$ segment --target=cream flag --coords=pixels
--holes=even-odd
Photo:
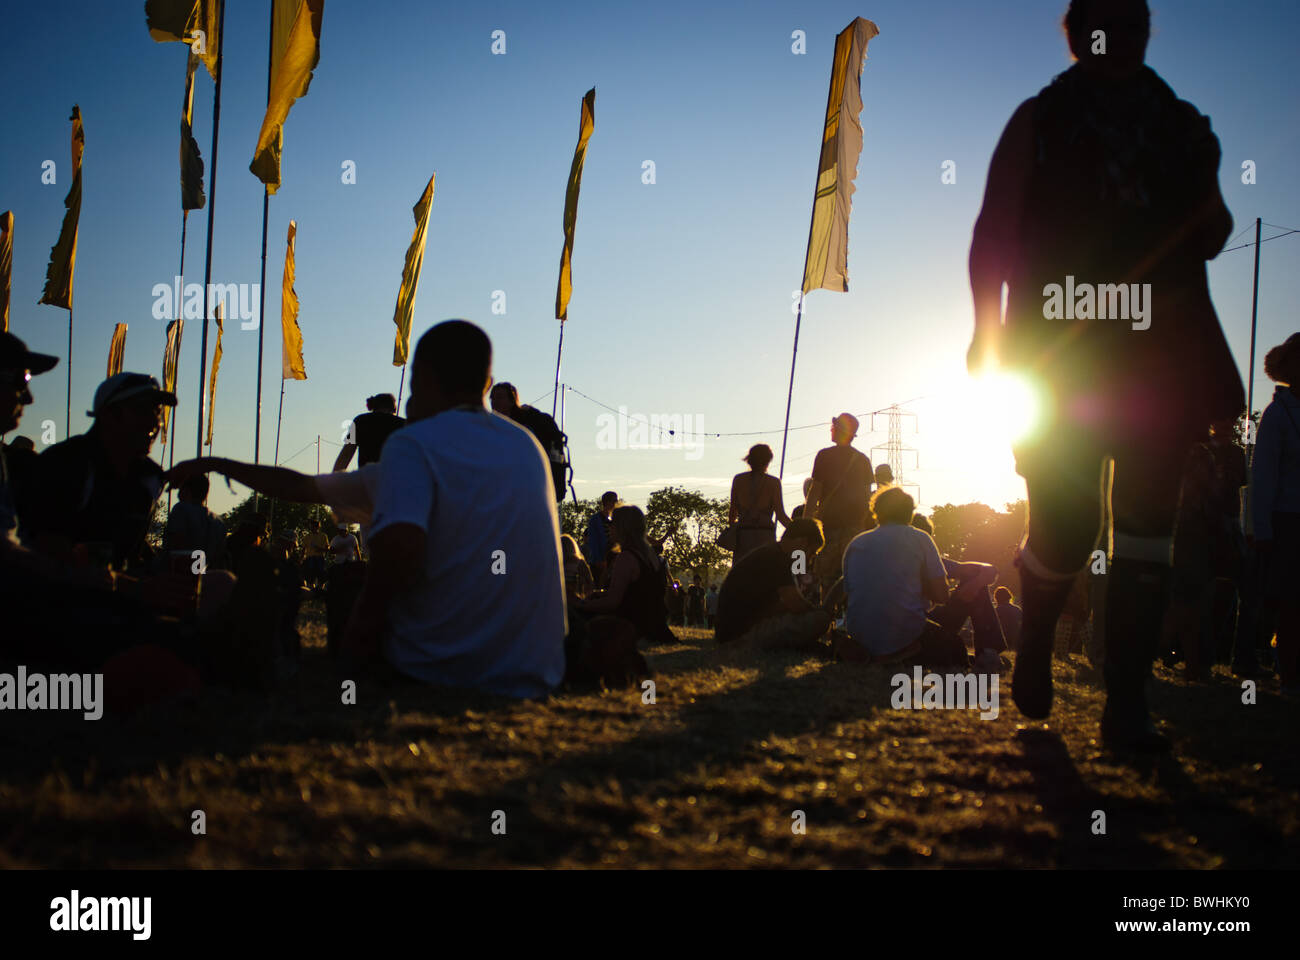
[[[868,42],[880,32],[874,23],[859,16],[837,36],[835,48],[813,213],[810,229],[802,290],[826,289],[841,292],[847,292],[847,255],[848,227],[858,163],[863,143],[863,132],[859,117],[863,106],[860,89],[860,77],[866,57]]]

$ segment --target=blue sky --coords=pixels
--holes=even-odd
[[[346,420],[362,410],[365,395],[397,389],[392,314],[415,204],[431,172],[438,174],[414,333],[448,317],[466,317],[487,328],[496,348],[495,373],[549,411],[558,323],[552,319],[566,181],[584,92],[594,84],[598,97],[579,210],[562,379],[596,401],[640,415],[687,415],[706,432],[775,431],[768,436],[706,438],[701,451],[601,449],[601,407],[570,392],[565,411],[581,497],[615,488],[631,503],[672,481],[721,497],[749,444],[763,439],[779,451],[794,322],[791,293],[800,283],[834,35],[858,14],[878,23],[862,80],[865,139],[850,230],[850,293],[811,293],[801,335],[791,425],[821,424],[843,409],[861,413],[917,397],[904,441],[917,449],[921,502],[1009,501],[1024,491],[1004,444],[963,403],[971,318],[965,261],[992,148],[1012,110],[1069,65],[1057,1],[874,0],[870,3],[363,3],[329,0],[316,79],[286,123],[282,189],[270,201],[261,460],[272,460],[279,386],[279,286],[288,220],[298,221],[297,281],[308,381],[287,383],[281,461],[310,472],[318,433],[327,470]],[[152,318],[152,287],[175,276],[179,251],[178,119],[186,50],[149,39],[140,1],[11,7],[1,39],[0,207],[16,215],[11,329],[37,350],[66,354],[67,312],[37,304],[68,187],[69,107],[80,104],[86,129],[73,374],[73,432],[82,430],[115,322],[127,322],[126,368],[160,373],[165,322]],[[1148,64],[1211,118],[1223,146],[1222,189],[1240,232],[1255,220],[1300,227],[1298,94],[1292,46],[1300,15],[1294,1],[1156,3]],[[212,281],[258,283],[262,187],[247,169],[264,110],[268,3],[232,0],[228,10]],[[257,333],[228,322],[218,395],[215,453],[252,460]],[[1262,246],[1259,354],[1298,328],[1300,234]],[[1213,297],[1243,373],[1249,346],[1252,250],[1225,253],[1209,267]],[[179,387],[178,457],[194,455],[200,324],[186,328]],[[65,367],[38,379],[21,432],[37,438],[44,418],[64,427]],[[790,503],[827,433],[820,427],[792,432],[785,470]],[[202,71],[195,85],[195,134],[210,167],[212,82]],[[207,210],[190,215],[186,281],[201,283]],[[58,184],[41,185],[43,160],[58,162]],[[505,30],[507,54],[491,55],[491,32]],[[1256,162],[1258,183],[1241,184],[1241,161]],[[807,32],[807,54],[791,53],[793,30]],[[858,445],[885,443],[884,418]],[[218,483],[211,505],[222,510],[235,498]],[[957,163],[957,184],[940,183],[943,161]],[[345,160],[356,162],[356,184],[340,182]],[[490,312],[496,290],[506,293],[506,315]],[[655,161],[656,183],[642,183],[643,160]],[[1256,408],[1269,390],[1257,363]]]

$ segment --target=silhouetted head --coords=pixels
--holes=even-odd
[[[871,499],[871,510],[878,524],[909,524],[915,511],[915,501],[900,487],[890,486],[876,492]]]
[[[518,392],[514,385],[508,382],[500,382],[493,385],[490,394],[490,401],[492,410],[503,415],[509,416],[519,407]]]
[[[369,397],[366,401],[366,406],[369,411],[379,413],[397,414],[397,401],[393,394],[384,393]]]
[[[1264,371],[1269,378],[1282,385],[1293,387],[1300,386],[1300,332],[1289,337],[1284,343],[1269,350],[1264,359]]]
[[[96,390],[90,415],[94,417],[96,429],[106,449],[121,457],[147,457],[161,428],[163,405],[176,407],[177,399],[174,393],[162,389],[156,378],[146,374],[123,372],[108,378]]]
[[[1143,65],[1150,34],[1150,12],[1146,0],[1072,0],[1063,22],[1072,55],[1089,74],[1110,80],[1126,78],[1138,72]]]
[[[751,447],[744,459],[754,471],[765,472],[774,458],[773,450],[766,444],[757,444]]]
[[[875,482],[880,485],[887,485],[893,483],[894,477],[891,467],[886,463],[881,463],[876,467],[874,475]]]
[[[411,392],[407,407],[407,420],[417,421],[461,405],[483,406],[484,395],[490,382],[492,353],[491,341],[483,330],[466,320],[454,319],[437,324],[425,333],[417,344],[412,365]]]
[[[797,549],[803,551],[806,557],[811,558],[818,554],[826,543],[821,522],[813,518],[801,517],[793,520],[786,528],[780,541],[782,548],[792,551]]]
[[[859,420],[851,414],[846,412],[834,418],[831,423],[831,433],[832,441],[837,444],[847,445],[856,437],[859,427]]]
[[[6,331],[0,333],[0,435],[17,427],[24,407],[34,402],[28,386],[32,376],[48,371],[59,362],[56,357],[31,352],[17,336]]]
[[[205,503],[209,494],[210,486],[209,480],[206,474],[197,474],[188,478],[182,485],[179,492],[180,501],[196,503],[201,505]]]
[[[601,502],[601,507],[604,514],[608,517],[618,504],[619,498],[617,493],[613,491],[607,491],[602,495]]]
[[[996,588],[994,595],[995,602],[999,605],[1011,604],[1013,598],[1010,590],[1005,586],[1000,586]]]
[[[923,514],[916,512],[911,519],[911,526],[926,533],[932,537],[934,536],[934,529],[930,519]]]
[[[578,543],[575,537],[569,534],[561,535],[562,558],[566,561],[581,558],[581,553]]]

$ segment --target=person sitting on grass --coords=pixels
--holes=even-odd
[[[578,602],[577,609],[586,615],[611,615],[627,621],[633,625],[638,640],[648,643],[674,642],[675,638],[668,625],[668,613],[665,602],[668,568],[647,540],[645,515],[638,507],[627,505],[614,509],[611,520],[611,534],[617,549],[610,571],[610,586],[587,600]]]
[[[487,410],[484,401],[491,379],[492,342],[479,327],[460,319],[435,325],[420,338],[413,355],[408,427],[389,436],[382,453],[369,538],[370,561],[364,586],[347,628],[343,650],[353,662],[380,655],[401,674],[428,683],[521,698],[546,696],[564,677],[566,618],[559,527],[548,462],[528,430]]]
[[[1004,636],[1011,650],[1015,651],[1019,650],[1020,634],[1023,618],[1023,612],[1019,606],[1013,602],[1013,596],[1009,588],[1005,586],[998,586],[995,592],[996,612],[1003,631]]]
[[[974,668],[977,672],[998,672],[1006,665],[999,654],[1007,647],[1002,627],[989,595],[989,589],[999,576],[995,565],[974,561],[959,561],[943,556],[943,563],[948,579],[957,583],[947,602],[930,610],[929,618],[939,623],[950,633],[961,634],[967,621],[971,623],[975,653]],[[918,512],[912,518],[912,526],[924,532],[933,539],[933,527],[928,517]]]
[[[575,537],[569,534],[563,534],[561,539],[566,595],[568,603],[587,598],[594,590],[594,583],[590,568],[583,556]]]
[[[831,589],[825,603],[833,609],[841,597],[847,597],[847,638],[841,638],[836,651],[842,660],[854,662],[902,663],[927,661],[930,666],[945,666],[966,659],[960,640],[937,621],[926,618],[930,604],[945,604],[950,599],[945,565],[931,536],[911,525],[916,503],[901,487],[891,486],[874,493],[870,505],[877,527],[856,536],[844,551],[844,576]]]
[[[718,596],[715,637],[720,644],[742,644],[753,649],[817,649],[831,622],[830,607],[813,605],[802,594],[796,580],[798,573],[813,569],[813,561],[825,543],[820,522],[809,517],[791,520],[779,542],[759,547],[736,562],[724,580]]]

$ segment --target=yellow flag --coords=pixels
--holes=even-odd
[[[296,273],[295,256],[296,221],[291,220],[288,228],[286,257],[285,261],[282,286],[282,379],[306,380],[306,376],[303,355],[303,344],[301,332],[298,322],[299,300],[293,287]]]
[[[0,332],[8,331],[9,325],[13,240],[13,215],[10,210],[0,215]]]
[[[157,42],[186,42],[203,63],[215,81],[217,73],[217,64],[220,45],[220,0],[146,0],[145,7],[147,24],[151,37]]]
[[[222,344],[224,309],[224,301],[218,301],[215,316],[217,332],[212,364],[209,376],[208,397],[208,415],[205,444],[211,448],[213,441],[213,432],[217,375],[223,352]]]
[[[178,365],[183,328],[183,319],[169,321],[166,330],[166,343],[163,361],[162,389],[174,393],[176,388]],[[166,444],[168,421],[172,411],[171,406],[163,405],[163,414],[162,435]]]
[[[73,105],[71,119],[73,123],[71,142],[72,170],[73,176],[72,185],[65,201],[66,212],[59,238],[51,252],[43,294],[38,302],[72,310],[72,292],[76,257],[79,217],[82,194],[81,168],[84,149],[84,132],[79,106]]]
[[[276,34],[272,39],[272,77],[267,107],[250,169],[265,185],[268,193],[275,194],[280,186],[280,161],[283,138],[283,125],[294,102],[308,92],[312,74],[320,59],[320,37],[324,0],[274,0],[273,17]],[[294,10],[294,15],[282,40],[279,35],[288,12],[280,10],[283,4]]]
[[[193,80],[198,59],[192,51],[187,59],[187,71],[181,125],[180,159],[182,201],[182,211],[202,208],[205,204],[203,185],[204,167],[197,142],[192,134],[193,100]]]
[[[859,115],[863,106],[860,89],[860,77],[866,57],[868,41],[880,33],[875,23],[858,17],[837,36],[831,78],[802,290],[827,289],[839,292],[847,292],[847,253],[848,225],[863,136]]]
[[[406,256],[394,317],[397,330],[393,361],[393,366],[401,366],[407,363],[414,306],[422,267],[427,236],[428,220],[435,187],[435,174],[430,179],[422,196],[413,209],[416,226]]]
[[[110,378],[116,374],[122,372],[124,364],[124,351],[128,324],[118,322],[115,326],[108,354],[106,377]]]
[[[581,110],[580,134],[571,167],[566,194],[564,217],[564,241],[556,301],[556,318],[564,322],[567,318],[567,308],[572,293],[571,260],[576,222],[576,212],[587,143],[594,129],[594,110],[595,88],[591,88],[583,98]]]

